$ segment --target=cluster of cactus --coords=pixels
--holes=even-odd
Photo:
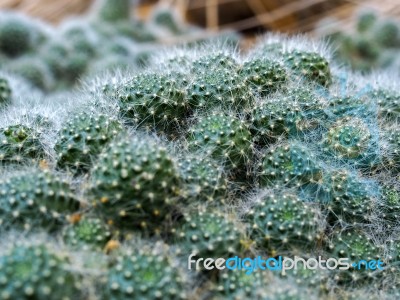
[[[64,90],[77,85],[79,79],[119,68],[124,69],[139,69],[152,53],[157,51],[157,44],[164,39],[185,36],[201,32],[201,36],[205,36],[202,29],[186,24],[173,6],[157,5],[148,20],[140,20],[131,12],[134,8],[132,1],[128,0],[97,0],[89,13],[85,16],[63,21],[57,26],[41,22],[13,12],[8,11],[0,12],[0,62],[6,70],[10,71],[27,80],[37,87],[45,91]],[[236,40],[233,33],[231,39]]]
[[[0,299],[235,299],[349,299],[366,294],[373,286],[375,298],[389,299],[398,297],[400,252],[400,187],[399,183],[400,149],[398,85],[383,82],[384,77],[347,73],[347,83],[324,43],[302,38],[268,34],[247,52],[241,53],[229,44],[216,42],[176,48],[157,53],[140,71],[129,66],[116,72],[88,78],[79,90],[44,94],[28,84],[20,84],[10,71],[0,73],[0,234],[5,246],[0,248]],[[100,2],[96,19],[79,26],[67,26],[65,31],[71,42],[66,48],[38,32],[29,32],[26,48],[13,47],[24,34],[25,26],[15,28],[15,38],[0,36],[0,48],[18,68],[23,56],[17,49],[33,49],[39,44],[52,52],[45,57],[53,72],[77,74],[85,55],[96,57],[98,49],[89,43],[94,39],[89,24],[95,24],[103,36],[109,37],[112,51],[123,53],[132,46],[122,41],[113,43],[114,29],[127,37],[138,37],[126,23],[132,23],[123,0]],[[385,270],[287,270],[281,273],[275,271],[240,269],[208,270],[205,259],[236,257],[257,259],[300,256],[305,259],[349,258],[351,263],[361,260],[380,259],[385,265]],[[160,26],[165,25],[174,33],[186,31],[171,23],[171,16],[161,9],[151,17]],[[188,267],[188,257],[199,262]],[[131,57],[119,57],[128,65]]]
[[[400,25],[396,20],[381,16],[372,11],[364,11],[359,14],[354,16],[355,24],[352,30],[340,31],[341,26],[335,26],[335,28],[328,27],[329,31],[327,35],[332,41],[337,48],[336,55],[337,60],[350,65],[353,69],[366,72],[379,68],[382,69],[390,67],[394,65],[398,66],[399,60],[396,54],[400,46]],[[332,21],[325,20],[326,24]]]

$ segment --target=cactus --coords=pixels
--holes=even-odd
[[[382,118],[395,121],[400,119],[400,96],[397,92],[383,89],[379,89],[371,92],[372,98],[376,100],[379,107],[379,113]]]
[[[107,243],[111,238],[111,231],[109,227],[100,219],[91,217],[80,219],[76,222],[69,225],[64,228],[63,233],[63,238],[66,243],[74,248],[78,249],[91,250],[101,250],[105,247]]]
[[[0,283],[0,297],[3,299],[44,299],[48,298],[57,299],[77,299],[83,295],[79,277],[70,269],[69,257],[64,255],[57,253],[45,244],[31,245],[16,245],[8,252],[0,256],[0,278],[2,279]]]
[[[283,95],[278,94],[255,105],[251,112],[251,120],[252,124],[251,128],[257,142],[263,145],[275,140],[289,136],[298,136],[306,133],[311,130],[317,128],[326,121],[327,117],[325,104],[317,97],[305,89],[300,88],[295,90],[287,90]]]
[[[224,257],[228,255],[238,255],[246,250],[246,243],[247,241],[243,226],[239,222],[234,215],[225,214],[221,211],[214,209],[206,209],[202,207],[184,213],[183,225],[172,229],[173,234],[176,243],[186,255],[194,254],[197,257]]]
[[[367,123],[360,119],[350,117],[346,117],[338,120],[330,126],[330,128],[324,136],[323,145],[324,151],[339,160],[345,160],[357,166],[374,165],[379,157],[379,147],[374,139],[373,133],[370,129]]]
[[[319,228],[318,213],[318,209],[303,202],[294,194],[287,192],[274,191],[272,194],[263,193],[258,195],[254,204],[246,213],[246,218],[249,225],[250,235],[256,242],[258,246],[268,250],[274,256],[283,251],[297,251],[300,249],[306,251],[314,246],[321,235],[323,228]]]
[[[15,17],[6,18],[0,22],[0,51],[7,55],[11,57],[16,57],[20,55],[29,51],[31,46],[31,39],[32,41],[31,33],[30,24],[26,24],[24,21],[19,18]],[[2,18],[7,16],[3,15],[2,14]]]
[[[263,59],[252,59],[244,63],[242,68],[240,72],[240,75],[247,84],[256,92],[262,96],[265,96],[280,89],[284,85],[287,80],[287,75],[285,70],[283,66],[278,63],[269,60]]]
[[[164,253],[156,254],[151,251],[144,251],[144,249],[139,249],[135,252],[129,251],[118,256],[114,265],[109,269],[104,293],[102,299],[118,300],[139,299],[182,299],[187,299],[187,290],[185,286],[186,280],[175,265],[173,257]]]
[[[340,233],[335,233],[332,239],[327,244],[327,252],[330,257],[343,258],[349,258],[350,265],[354,262],[358,263],[361,259],[367,261],[375,259],[376,260],[381,259],[381,252],[379,247],[375,245],[371,239],[356,230],[351,230]],[[349,270],[339,271],[338,269],[335,273],[335,280],[340,284],[360,284],[369,282],[373,277],[373,270],[365,270],[365,266],[361,266],[360,270],[354,270],[355,268],[351,265]]]
[[[38,162],[40,159],[45,157],[45,152],[42,144],[40,138],[41,133],[38,130],[19,124],[0,129],[0,161],[2,164],[17,163],[22,163],[31,161]]]
[[[97,209],[103,216],[117,225],[129,229],[142,228],[156,231],[173,206],[175,197],[179,191],[180,182],[179,173],[173,157],[168,153],[167,149],[156,140],[147,136],[136,135],[117,138],[101,153],[97,162],[92,169],[90,193],[95,203]]]
[[[306,78],[306,79],[319,84],[323,86],[328,86],[332,81],[330,68],[328,61],[317,53],[308,52],[295,50],[284,54],[285,64],[298,76]]]
[[[234,116],[223,113],[212,113],[211,115],[205,116],[200,116],[197,123],[192,126],[189,130],[188,143],[189,141],[189,148],[196,150],[200,149],[207,152],[212,157],[222,162],[229,168],[233,169],[242,167],[249,163],[252,155],[252,150],[253,146],[250,132],[247,125],[242,121]]]
[[[17,60],[13,61],[8,68],[11,72],[20,76],[31,83],[34,86],[38,88],[44,90],[48,90],[52,88],[53,80],[51,72],[47,66],[42,60],[26,56],[28,57],[22,57]]]
[[[123,85],[118,91],[118,95],[120,107],[123,116],[133,121],[137,125],[153,128],[157,128],[169,132],[175,128],[184,126],[183,122],[188,113],[190,106],[185,97],[184,89],[185,79],[178,74],[171,74],[161,75],[153,73],[154,74],[145,74],[134,77],[128,83]]]
[[[268,285],[269,278],[265,274],[265,272],[259,271],[252,272],[251,274],[246,274],[246,271],[242,270],[225,270],[218,276],[215,283],[211,285],[210,291],[211,299],[246,299],[266,299],[267,295],[269,294],[266,290],[265,286]]]
[[[47,228],[49,231],[58,229],[65,222],[70,215],[78,211],[80,204],[79,200],[74,193],[70,184],[67,180],[58,175],[45,171],[32,170],[11,176],[0,181],[0,223],[4,228],[17,227],[24,228],[28,230],[35,230],[41,227]]]
[[[333,170],[325,173],[318,182],[303,186],[303,191],[308,195],[308,199],[322,203],[328,210],[331,214],[334,220],[344,221],[352,224],[369,222],[371,217],[371,213],[374,208],[375,199],[379,198],[377,185],[375,182],[362,179],[355,174],[345,170]]]
[[[98,0],[95,8],[97,9],[96,13],[99,19],[108,22],[114,22],[122,20],[128,20],[130,17],[130,13],[131,5],[130,7],[131,0]]]
[[[12,92],[11,88],[7,79],[5,78],[0,77],[0,108],[6,105],[11,103],[12,97]]]
[[[304,146],[300,144],[292,142],[293,143],[285,143],[281,145],[276,145],[267,150],[263,156],[260,165],[259,181],[261,186],[278,186],[282,185],[293,186],[300,186],[303,184],[316,181],[321,177],[321,172],[322,170],[315,155]]]
[[[184,183],[182,188],[184,197],[188,201],[201,201],[225,203],[228,191],[228,180],[224,170],[213,160],[203,156],[200,154],[193,154],[191,155],[185,155],[183,159],[179,161],[178,165],[180,170],[182,179]]]
[[[88,113],[81,113],[74,117],[66,123],[64,128],[59,133],[59,137],[55,146],[55,150],[58,155],[57,165],[61,168],[70,169],[77,173],[87,172],[96,158],[112,139],[122,131],[122,126],[118,121],[103,114],[96,115],[92,115]]]

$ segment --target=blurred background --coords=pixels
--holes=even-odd
[[[393,68],[400,69],[400,1],[396,0],[131,0],[0,0],[0,67],[27,78],[44,90],[52,90],[71,86],[80,78],[113,68],[138,67],[144,63],[149,56],[162,45],[178,45],[184,43],[195,43],[213,39],[224,40],[245,48],[252,44],[257,37],[266,32],[281,32],[290,34],[303,33],[328,40],[335,51],[334,59],[358,71],[367,72],[378,69]],[[29,45],[23,45],[27,51],[22,51],[18,39],[22,40],[30,35]],[[21,13],[25,17],[17,27],[15,21]],[[32,30],[24,32],[23,25]],[[8,49],[14,44],[16,49]],[[34,26],[27,23],[36,22]],[[107,41],[106,47],[102,41]],[[36,33],[32,32],[35,27]]]
[[[319,22],[327,17],[336,22],[340,21],[342,29],[350,28],[355,21],[353,15],[361,10],[372,10],[379,14],[389,17],[400,17],[400,1],[393,0],[272,0],[138,0],[132,2],[138,17],[145,19],[154,7],[161,4],[173,7],[181,13],[184,20],[211,30],[232,29],[248,34],[258,33],[268,30],[287,32],[311,32],[318,31]],[[86,13],[90,8],[95,0],[0,0],[0,9],[14,9],[53,23],[58,23],[68,17]]]

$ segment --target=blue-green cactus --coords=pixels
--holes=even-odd
[[[124,253],[118,256],[115,263],[109,269],[102,299],[118,300],[139,299],[147,299],[151,300],[162,299],[172,300],[181,299],[187,299],[188,295],[185,276],[181,274],[180,269],[175,266],[174,259],[171,255],[163,254],[154,254],[149,251],[144,251],[144,248],[137,251]]]
[[[105,247],[107,243],[112,237],[112,233],[108,225],[104,223],[101,219],[97,218],[89,217],[85,217],[81,218],[79,215],[77,222],[72,222],[64,228],[62,235],[63,235],[63,239],[67,244],[76,249],[101,250]]]
[[[259,168],[259,182],[261,186],[280,186],[284,185],[289,186],[300,186],[306,183],[317,181],[321,176],[322,169],[316,156],[306,147],[300,143],[292,142],[274,146],[267,150],[263,156]]]
[[[143,135],[119,137],[115,140],[101,153],[97,162],[94,166],[91,173],[90,196],[93,200],[97,210],[103,217],[111,221],[122,228],[131,229],[139,228],[153,230],[160,229],[159,226],[173,207],[174,201],[179,192],[180,182],[179,172],[173,157],[168,152],[167,148],[151,137]]]
[[[37,162],[45,157],[45,151],[41,139],[41,132],[36,129],[28,127],[24,125],[19,124],[0,129],[0,163],[3,164],[33,162]]]
[[[282,253],[282,251],[297,251],[301,250],[306,251],[315,248],[319,238],[321,238],[323,230],[319,225],[318,214],[318,208],[304,202],[294,194],[286,191],[273,191],[269,194],[268,192],[262,194],[257,197],[253,207],[246,212],[246,219],[249,225],[250,236],[254,239],[258,247],[265,249],[273,256]]]
[[[212,157],[226,165],[229,168],[233,169],[246,166],[250,161],[252,156],[253,148],[252,140],[250,132],[245,122],[237,118],[233,115],[229,115],[224,113],[212,113],[212,114],[199,117],[197,123],[192,126],[189,130],[188,140],[190,149],[203,151],[207,153]]]
[[[110,141],[122,131],[122,126],[119,121],[102,114],[94,115],[87,113],[80,113],[67,122],[59,133],[57,142],[54,148],[58,156],[57,165],[61,168],[72,170],[77,173],[87,172],[90,168],[93,162]]]
[[[0,295],[1,299],[77,299],[84,296],[83,288],[80,282],[80,277],[72,269],[69,262],[69,257],[64,254],[58,253],[51,249],[45,244],[32,245],[15,245],[11,250],[0,256]]]
[[[190,103],[186,99],[184,90],[185,78],[178,74],[168,74],[162,75],[155,73],[149,73],[136,76],[121,86],[117,93],[121,112],[124,117],[130,120],[135,124],[152,129],[155,128],[168,132],[178,129],[184,125],[185,119],[188,115],[190,107]]]
[[[12,92],[11,88],[7,79],[5,78],[0,77],[0,108],[4,107],[6,105],[10,104],[12,99]]]
[[[31,172],[26,172],[5,178],[0,181],[0,224],[5,228],[22,228],[30,230],[36,230],[41,227],[46,228],[50,231],[60,228],[61,225],[67,222],[68,217],[78,211],[80,207],[80,203],[79,198],[75,194],[69,182],[58,175],[45,171],[32,170]]]

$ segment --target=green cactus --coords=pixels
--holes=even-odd
[[[30,25],[17,18],[8,18],[0,23],[0,51],[9,56],[12,57],[20,56],[30,50],[31,46],[31,32]]]
[[[385,47],[398,47],[400,44],[400,30],[398,24],[395,22],[390,20],[386,20],[377,26],[375,35],[374,36],[379,44],[380,44]]]
[[[87,218],[84,218],[75,223],[73,223],[65,227],[63,231],[63,238],[66,243],[74,248],[78,249],[91,250],[101,250],[105,247],[107,243],[111,238],[111,231],[108,225],[107,225],[100,219],[91,217]]]
[[[0,108],[4,107],[6,105],[10,104],[12,99],[12,92],[11,88],[7,79],[5,78],[0,77]]]
[[[22,163],[31,161],[36,162],[45,157],[45,152],[40,139],[41,135],[41,132],[33,128],[28,127],[24,125],[19,124],[0,129],[0,163],[4,164],[15,163]]]
[[[58,175],[45,171],[32,170],[32,171],[14,175],[0,181],[0,224],[6,228],[22,228],[35,230],[39,227],[47,228],[49,231],[57,229],[64,223],[70,215],[78,211],[80,203],[77,197],[74,193],[69,182]]]
[[[208,70],[203,73],[197,75],[189,84],[186,90],[187,96],[190,102],[197,107],[202,108],[214,108],[218,106],[234,108],[239,111],[243,110],[247,110],[254,104],[254,97],[249,86],[244,82],[238,74],[228,70],[222,69],[216,69],[214,70]]]
[[[381,201],[379,202],[380,210],[380,215],[383,219],[389,228],[395,224],[400,221],[400,192],[393,186],[387,185],[383,185],[380,194]]]
[[[166,148],[153,138],[143,135],[136,135],[117,138],[101,153],[97,162],[92,170],[90,194],[93,199],[97,209],[103,216],[122,228],[131,229],[139,228],[153,230],[158,230],[160,224],[173,207],[175,197],[179,191],[180,182],[179,173],[173,158],[168,152]]]
[[[322,176],[321,174],[322,170],[316,157],[307,147],[296,142],[292,142],[271,147],[263,156],[260,165],[259,181],[261,186],[278,186],[282,185],[293,186],[299,186],[306,183],[317,181]]]
[[[400,94],[394,91],[382,89],[378,89],[371,92],[372,99],[375,99],[379,107],[379,113],[381,118],[393,121],[400,120]]]
[[[339,119],[334,123],[330,125],[330,127],[324,135],[322,143],[323,145],[324,152],[332,156],[336,159],[349,162],[357,166],[364,166],[368,165],[371,166],[375,165],[379,157],[379,147],[374,140],[374,137],[367,123],[361,119],[352,117],[344,117],[346,118]]]
[[[169,30],[172,34],[177,35],[184,33],[183,26],[181,25],[181,21],[179,18],[178,12],[173,10],[173,8],[167,7],[157,7],[153,12],[151,19],[153,23],[162,28],[165,28]]]
[[[274,256],[283,252],[281,251],[289,251],[308,250],[316,246],[318,240],[321,236],[323,228],[319,228],[318,209],[307,203],[302,202],[296,195],[285,191],[275,191],[270,194],[262,194],[257,197],[254,205],[246,214],[246,218],[249,225],[250,235],[256,242],[258,246],[267,250]]]
[[[107,22],[114,22],[122,20],[127,20],[130,18],[131,2],[130,0],[98,0],[96,4],[97,6],[97,15],[100,20]]]
[[[272,98],[264,100],[254,106],[251,112],[251,130],[257,142],[262,145],[270,143],[272,141],[289,136],[294,136],[296,137],[316,128],[324,123],[328,117],[325,111],[325,104],[317,97],[305,89],[287,90],[284,94],[273,96]]]
[[[130,252],[118,256],[114,265],[109,269],[107,281],[104,294],[102,299],[117,300],[140,299],[168,299],[172,300],[181,299],[187,299],[188,292],[186,286],[186,280],[179,270],[174,264],[172,256],[164,254],[154,254],[150,251],[146,251],[140,249],[134,253]]]
[[[230,300],[243,299],[267,299],[268,292],[266,287],[269,283],[269,278],[265,274],[267,273],[260,271],[255,271],[247,275],[245,270],[225,270],[220,273],[216,280],[216,282],[211,285],[209,299],[226,299]]]
[[[246,83],[246,84],[251,86],[251,88],[261,96],[265,96],[280,89],[287,81],[287,75],[285,70],[283,66],[278,63],[265,59],[252,59],[244,63],[242,68],[240,72],[240,75]]]
[[[80,278],[71,268],[69,261],[69,257],[58,253],[50,249],[46,244],[31,245],[15,245],[11,250],[0,256],[0,295],[1,299],[77,299],[83,296],[82,288],[80,284]]]
[[[315,82],[323,86],[327,86],[332,82],[330,67],[328,61],[323,57],[317,53],[302,51],[295,50],[284,54],[284,60],[286,65],[297,75],[305,78],[310,81]]]
[[[184,213],[183,225],[172,229],[178,247],[186,254],[193,254],[197,257],[224,257],[228,255],[239,255],[245,251],[247,246],[247,241],[243,226],[239,222],[233,214],[226,214],[216,209],[206,209],[202,207]]]
[[[68,121],[59,133],[57,142],[54,148],[58,156],[57,166],[65,169],[69,169],[79,174],[89,171],[93,161],[114,137],[122,131],[122,126],[118,121],[103,114],[93,115],[89,113],[81,113]]]
[[[363,33],[361,32],[366,32],[371,29],[375,25],[377,18],[374,12],[365,12],[359,16],[357,22],[357,28],[358,32]]]
[[[366,270],[365,265],[360,264],[360,270],[355,270],[357,267],[352,266],[352,263],[359,263],[360,260],[382,260],[380,248],[373,243],[373,241],[362,233],[355,230],[349,230],[341,233],[334,233],[333,238],[328,241],[327,246],[327,252],[330,257],[341,258],[349,258],[350,269],[346,270],[336,270],[334,279],[340,284],[358,284],[367,283],[374,278],[373,274],[374,270]]]
[[[353,224],[369,222],[371,217],[371,213],[374,208],[374,199],[380,197],[378,193],[379,189],[373,181],[364,180],[347,170],[334,170],[325,172],[319,181],[304,187],[304,191],[308,194],[311,201],[316,201],[324,204],[333,217],[333,220],[338,220],[347,222]]]
[[[189,202],[198,201],[203,202],[201,201],[225,203],[228,190],[228,181],[225,172],[221,166],[220,166],[214,161],[198,153],[198,154],[187,155],[179,161],[178,165],[180,170],[182,179],[184,183],[182,189],[183,197]]]
[[[51,72],[47,65],[40,59],[35,57],[25,56],[13,61],[7,68],[10,71],[22,77],[29,82],[34,86],[43,90],[48,90],[52,88],[53,80]]]
[[[196,150],[200,149],[206,152],[212,157],[219,161],[223,162],[230,169],[240,168],[248,164],[252,156],[253,147],[251,135],[247,125],[242,121],[234,116],[223,113],[213,113],[207,116],[201,116],[196,124],[193,125],[189,130],[188,140],[190,149]]]
[[[169,132],[184,125],[184,121],[189,112],[190,104],[186,99],[184,90],[185,80],[182,75],[176,74],[168,74],[162,75],[155,73],[150,73],[136,76],[118,90],[119,105],[123,116],[131,120],[136,124],[141,126],[160,129]]]
[[[388,146],[388,152],[389,153],[385,154],[384,160],[385,160],[383,167],[395,170],[395,171],[399,169],[400,165],[400,131],[399,129],[395,127],[395,128],[391,129],[386,132],[384,132],[385,139],[387,140]]]

